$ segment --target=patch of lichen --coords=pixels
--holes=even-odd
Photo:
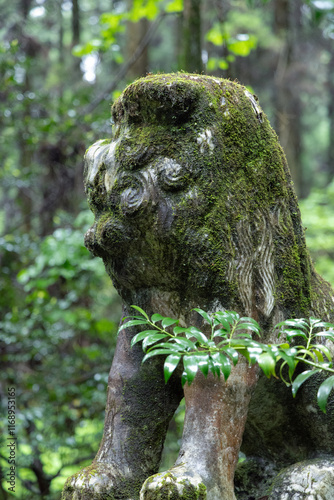
[[[156,481],[156,476],[153,476],[146,481],[145,488],[145,500],[162,500],[167,498],[173,500],[206,500],[207,496],[207,490],[204,484],[200,483],[195,486],[191,484],[187,478],[182,479],[178,478],[175,478],[172,472],[167,472],[159,481],[159,485],[155,488],[148,486]]]

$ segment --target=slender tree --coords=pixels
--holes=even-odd
[[[329,135],[328,158],[328,182],[331,182],[334,178],[334,45],[333,40],[329,40],[330,50],[330,60],[328,64],[328,87],[329,103],[328,107],[329,129]]]
[[[201,0],[184,0],[183,23],[183,35],[184,51],[183,70],[190,72],[196,72],[200,73],[203,69],[202,58],[201,22]]]
[[[304,196],[303,173],[301,163],[301,110],[301,103],[298,88],[298,76],[295,63],[297,62],[301,30],[301,0],[292,3],[287,0],[275,0],[274,7],[274,28],[276,33],[281,39],[281,50],[278,62],[275,78],[275,86],[276,128],[282,145],[286,153],[297,194],[300,196]]]

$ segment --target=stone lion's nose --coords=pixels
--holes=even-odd
[[[87,249],[94,255],[97,256],[101,256],[101,248],[99,244],[97,243],[96,238],[96,233],[97,225],[95,222],[88,230],[85,234],[84,239],[84,244]]]

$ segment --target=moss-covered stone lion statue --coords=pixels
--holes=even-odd
[[[305,242],[298,205],[284,154],[255,96],[238,83],[212,77],[180,73],[144,77],[129,85],[111,108],[114,122],[112,139],[98,141],[87,151],[85,159],[85,184],[89,205],[95,216],[95,223],[86,235],[85,244],[93,254],[103,259],[106,269],[124,304],[124,316],[131,315],[131,305],[135,304],[148,312],[179,318],[182,325],[193,323],[201,326],[201,318],[191,309],[198,307],[211,312],[226,309],[254,318],[263,328],[265,342],[274,342],[273,325],[287,318],[316,316],[325,320],[334,320],[333,290],[314,270]],[[137,331],[135,327],[120,332],[110,373],[103,440],[93,464],[67,480],[63,493],[63,500],[114,499],[134,500],[185,499],[227,500],[268,498],[273,499],[314,498],[332,499],[334,488],[334,436],[333,401],[329,402],[326,416],[317,407],[315,388],[309,382],[294,400],[282,382],[259,377],[258,368],[239,361],[228,380],[197,375],[191,386],[184,386],[186,411],[182,444],[175,466],[167,472],[157,473],[168,424],[183,395],[179,372],[174,374],[166,385],[163,378],[163,359],[155,358],[143,364],[140,344],[130,348],[130,340]],[[240,448],[247,459],[237,467]]]

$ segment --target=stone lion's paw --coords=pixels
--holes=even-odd
[[[159,473],[148,478],[143,485],[140,494],[140,500],[163,500],[167,499],[184,500],[206,500],[207,496],[206,492],[206,488],[199,475],[186,470],[184,466],[177,466],[166,472]]]
[[[127,480],[123,477],[110,465],[102,463],[93,463],[92,465],[81,470],[74,475],[68,478],[65,484],[62,495],[61,500],[92,500],[111,499],[115,498],[127,500],[138,497],[140,485],[137,482],[130,478]]]

